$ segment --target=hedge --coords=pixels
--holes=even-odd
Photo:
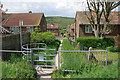
[[[38,33],[32,32],[31,35],[31,43],[46,43],[48,45],[54,44],[56,41],[56,39],[54,34],[50,32],[42,32]]]
[[[115,43],[114,39],[110,38],[104,38],[104,39],[93,37],[88,37],[90,38],[86,37],[88,38],[84,37],[79,37],[81,38],[77,38],[76,41],[76,42],[81,44],[88,48],[91,47],[99,49],[105,49],[107,47],[116,45],[115,44]]]
[[[120,47],[116,47],[110,46],[111,47],[107,47],[107,51],[114,52],[120,52]]]

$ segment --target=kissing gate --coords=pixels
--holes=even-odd
[[[23,55],[23,59],[27,61],[30,61],[31,62],[33,67],[38,68],[36,69],[40,71],[41,69],[42,71],[45,70],[49,70],[47,69],[52,70],[50,69],[55,70],[56,66],[55,67],[55,62],[56,50],[54,49],[47,49],[47,45],[44,43],[33,43],[31,44],[27,44],[22,46],[23,52],[22,51]]]

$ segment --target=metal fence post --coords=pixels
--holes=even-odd
[[[31,62],[33,68],[34,66],[34,54],[32,48],[31,50]]]
[[[106,51],[106,64],[107,66],[107,61],[108,55],[108,51]]]

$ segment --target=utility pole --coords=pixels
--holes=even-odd
[[[22,30],[23,22],[24,21],[20,20],[20,38],[21,48],[21,52],[22,50]]]

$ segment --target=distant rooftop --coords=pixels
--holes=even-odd
[[[58,29],[58,24],[56,23],[49,23],[51,24],[47,24],[47,29]]]

